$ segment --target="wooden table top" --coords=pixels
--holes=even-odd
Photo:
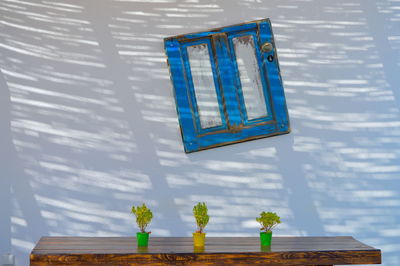
[[[194,249],[191,237],[150,237],[148,248],[137,248],[135,237],[42,237],[31,253],[31,265],[116,265],[166,265],[256,265],[324,265],[347,264],[381,264],[381,251],[358,241],[351,237],[342,237],[273,237],[272,244],[270,248],[260,248],[259,237],[207,237],[205,249]]]

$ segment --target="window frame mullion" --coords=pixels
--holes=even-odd
[[[241,112],[239,96],[237,93],[236,85],[235,82],[237,73],[235,73],[234,65],[232,61],[230,47],[229,48],[228,38],[227,34],[223,33],[211,34],[215,58],[216,66],[221,89],[223,97],[223,108],[227,118],[228,131],[233,133],[241,128],[243,124],[243,115]]]

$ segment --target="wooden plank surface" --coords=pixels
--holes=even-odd
[[[31,253],[31,265],[173,265],[310,265],[381,264],[381,251],[364,244],[351,237],[274,237],[271,248],[261,248],[257,237],[206,237],[206,247],[202,250],[193,248],[192,237],[150,237],[149,248],[137,248],[135,237],[42,237]]]

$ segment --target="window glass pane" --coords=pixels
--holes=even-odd
[[[187,47],[187,51],[190,65],[197,106],[200,119],[201,128],[209,128],[222,125],[220,111],[213,76],[207,44],[204,43]]]
[[[254,44],[253,36],[251,35],[236,37],[232,39],[235,51],[243,95],[248,120],[259,118],[268,115],[267,111],[261,79]]]

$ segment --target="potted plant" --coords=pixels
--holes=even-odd
[[[140,230],[141,231],[136,233],[137,239],[137,243],[139,247],[147,247],[148,245],[148,241],[150,232],[145,232],[146,228],[150,223],[152,219],[153,215],[150,209],[143,203],[142,206],[136,206],[138,207],[133,206],[131,211],[136,217],[136,222]]]
[[[260,223],[261,227],[260,230],[263,232],[260,232],[260,240],[261,246],[269,246],[271,245],[272,235],[272,228],[274,228],[277,224],[281,223],[280,218],[276,213],[270,212],[264,212],[264,211],[260,213],[260,217],[256,217],[256,221]]]
[[[198,204],[194,206],[193,211],[197,226],[197,230],[193,234],[193,242],[195,247],[204,247],[205,245],[205,235],[206,235],[203,231],[206,225],[208,224],[209,220],[208,209],[205,203],[204,202],[200,203],[200,201]]]

